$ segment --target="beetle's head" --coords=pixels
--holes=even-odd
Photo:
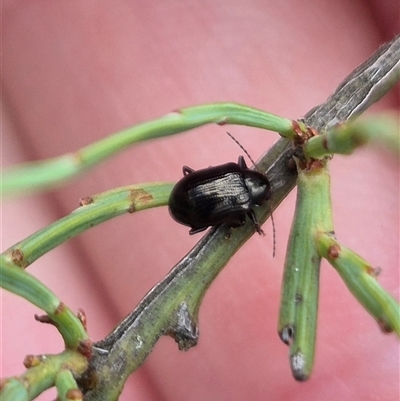
[[[257,205],[261,205],[265,201],[271,198],[271,189],[270,184],[266,176],[257,171],[249,170],[245,173],[244,181],[246,185],[249,192],[250,200],[252,204]]]

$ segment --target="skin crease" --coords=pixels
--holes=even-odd
[[[391,8],[383,2],[353,1],[269,2],[162,2],[140,3],[119,0],[112,3],[84,2],[4,1],[2,38],[3,130],[2,148],[3,166],[27,160],[51,157],[75,150],[120,129],[185,106],[222,101],[240,102],[291,118],[302,116],[312,107],[324,101],[346,75],[369,56],[388,36],[388,29],[397,32],[395,23],[381,30],[383,11],[376,14],[376,7]],[[354,299],[330,265],[322,265],[317,350],[313,375],[307,383],[297,383],[290,374],[287,347],[279,340],[276,331],[282,270],[295,199],[295,190],[276,211],[277,253],[273,260],[271,223],[264,224],[265,238],[255,235],[235,256],[208,291],[200,311],[200,338],[198,346],[183,354],[170,338],[162,338],[141,368],[128,380],[120,400],[343,400],[397,400],[399,392],[398,341],[394,335],[383,335],[374,321]],[[28,269],[74,310],[80,307],[86,311],[90,336],[94,341],[104,337],[202,236],[188,236],[188,228],[177,224],[170,218],[166,207],[124,216],[94,228],[45,256]],[[207,126],[182,135],[144,143],[126,151],[63,187],[50,193],[5,201],[2,207],[2,250],[78,207],[78,198],[132,183],[179,180],[184,163],[195,169],[237,160],[241,151],[224,133],[229,129],[256,159],[273,144],[278,135],[242,126]],[[378,282],[398,300],[399,224],[399,162],[393,156],[370,147],[359,150],[350,157],[335,157],[331,164],[332,195],[335,230],[339,240],[383,270]],[[53,327],[35,322],[32,315],[41,311],[9,293],[1,292],[2,377],[23,373],[22,360],[26,354],[59,353],[63,342]],[[399,107],[394,90],[370,110],[376,111]],[[38,399],[49,400],[56,398],[54,388]]]

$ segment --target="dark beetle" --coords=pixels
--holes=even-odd
[[[215,226],[224,223],[229,223],[231,227],[244,226],[246,214],[250,217],[258,233],[263,234],[253,210],[253,206],[259,206],[265,201],[271,198],[270,184],[267,178],[261,173],[248,168],[243,157],[239,156],[238,163],[228,163],[195,171],[187,166],[182,167],[184,176],[174,187],[169,198],[169,211],[174,220],[184,225],[191,227],[189,234],[194,234],[205,230],[210,226]]]

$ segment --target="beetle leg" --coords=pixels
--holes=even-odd
[[[189,232],[190,235],[192,235],[206,230],[208,227],[206,226],[207,227],[197,228],[191,228]]]
[[[238,158],[238,164],[242,171],[243,170],[247,170],[248,168],[245,162],[245,160],[243,156],[241,154]]]
[[[262,235],[266,235],[265,234],[261,228],[256,218],[254,211],[251,209],[248,213],[248,215],[252,221],[258,234]]]
[[[245,225],[246,216],[247,215],[243,214],[239,216],[238,216],[233,220],[227,223],[228,224],[230,228],[235,228],[240,227]]]
[[[189,174],[195,171],[195,170],[185,165],[184,165],[182,169],[183,171],[184,176]]]

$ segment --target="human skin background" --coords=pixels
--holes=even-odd
[[[345,76],[396,33],[396,2],[343,1],[264,1],[145,2],[118,0],[112,2],[78,1],[3,1],[2,56],[2,165],[56,156],[79,148],[123,128],[185,106],[222,101],[239,102],[295,119],[326,99]],[[399,391],[398,341],[394,335],[383,335],[374,321],[353,298],[333,269],[324,262],[322,267],[316,361],[310,381],[300,384],[292,378],[288,362],[288,348],[277,338],[277,324],[282,270],[295,199],[295,190],[274,213],[277,235],[277,255],[272,259],[272,231],[269,222],[264,227],[265,237],[254,236],[234,257],[208,291],[200,311],[200,338],[198,346],[183,354],[171,338],[162,338],[141,368],[128,380],[120,400],[343,400],[398,400]],[[165,207],[108,221],[72,240],[37,261],[28,271],[43,280],[73,311],[80,307],[86,311],[90,336],[94,341],[104,337],[202,236],[188,236],[188,228],[173,222]],[[152,181],[177,181],[184,163],[195,169],[236,160],[241,151],[224,133],[228,128],[256,159],[278,139],[276,134],[242,126],[208,126],[174,137],[143,143],[120,154],[56,191],[2,202],[2,250],[78,207],[79,198],[123,185]],[[335,157],[331,164],[335,232],[339,240],[384,270],[378,280],[398,300],[399,280],[399,162],[392,155],[367,147],[348,157]],[[63,343],[55,328],[35,322],[32,315],[41,311],[13,295],[3,292],[1,307],[1,377],[23,373],[22,360],[26,354],[59,353]],[[398,108],[399,97],[394,90],[370,111]],[[41,396],[41,400],[55,399],[54,389]]]

